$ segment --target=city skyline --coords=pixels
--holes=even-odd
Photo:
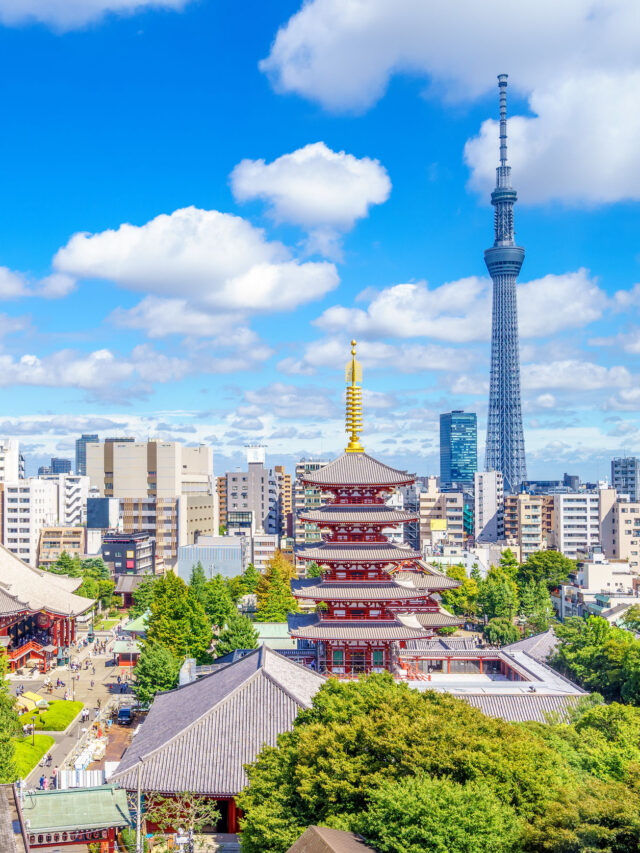
[[[610,457],[638,453],[638,262],[634,248],[640,168],[634,152],[637,59],[593,44],[604,23],[598,11],[572,10],[548,39],[545,4],[485,14],[493,36],[507,46],[500,56],[487,53],[482,24],[471,13],[443,31],[436,10],[403,3],[383,52],[372,49],[390,14],[380,2],[345,50],[345,13],[337,11],[330,34],[321,24],[327,1],[275,3],[240,22],[230,2],[118,3],[127,15],[110,14],[115,4],[102,0],[87,10],[31,0],[18,11],[0,1],[0,34],[9,74],[2,95],[3,139],[0,248],[3,344],[0,434],[20,438],[32,473],[52,456],[70,456],[81,433],[148,435],[213,444],[217,471],[243,464],[245,442],[266,443],[272,463],[292,465],[299,456],[334,456],[343,445],[342,402],[335,380],[350,339],[356,336],[368,381],[363,405],[366,446],[395,465],[425,474],[438,471],[438,415],[456,409],[478,412],[481,460],[488,393],[491,283],[481,261],[490,233],[488,200],[496,156],[495,74],[510,73],[510,160],[517,171],[519,243],[527,246],[527,263],[518,287],[522,356],[523,409],[530,479],[572,471],[592,480],[608,476]],[[623,4],[606,18],[607,33],[626,32]],[[514,34],[525,28],[532,36],[516,51]]]

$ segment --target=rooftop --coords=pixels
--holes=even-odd
[[[337,524],[356,524],[363,523],[393,525],[417,520],[418,514],[395,509],[383,504],[377,505],[342,505],[328,504],[323,507],[315,510],[302,511],[299,516],[301,520],[321,525],[319,526]]]
[[[304,560],[316,561],[320,564],[330,562],[375,562],[388,563],[415,560],[421,557],[420,552],[387,543],[357,543],[349,542],[344,544],[338,543],[325,543],[297,549],[296,555]]]
[[[313,485],[322,486],[353,486],[362,485],[395,486],[413,482],[416,477],[408,472],[391,468],[363,452],[357,453],[344,453],[335,460],[317,471],[303,475],[303,482]]]
[[[295,579],[291,581],[291,589],[294,596],[301,598],[336,601],[345,600],[376,600],[380,601],[393,600],[426,599],[429,593],[424,590],[417,588],[408,583],[400,583],[392,580],[376,582],[337,582],[326,580],[321,582],[315,578],[310,579]]]
[[[81,830],[128,826],[130,822],[129,810],[125,791],[112,785],[89,788],[77,788],[62,790],[28,792],[21,807],[25,822],[28,821],[28,834],[46,831]]]
[[[292,637],[304,639],[319,640],[404,640],[418,639],[427,637],[429,632],[423,628],[411,617],[402,616],[394,620],[367,620],[321,619],[316,613],[303,615],[289,614],[289,626]]]
[[[353,833],[325,827],[315,826],[309,826],[302,835],[285,853],[376,853],[373,849],[365,844],[361,837]]]

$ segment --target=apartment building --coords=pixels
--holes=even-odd
[[[579,492],[581,493],[558,494],[554,495],[554,541],[556,549],[560,551],[569,558],[576,559],[579,552],[588,552],[600,543],[599,493],[595,492]]]
[[[630,501],[635,502],[640,501],[640,458],[634,457],[622,457],[612,459],[611,466],[611,487],[617,491],[619,495],[627,495]]]
[[[599,492],[599,508],[600,540],[603,551],[608,559],[615,560],[627,560],[631,572],[640,573],[640,502],[627,500],[625,496],[620,496],[616,488],[601,488]]]
[[[464,497],[462,492],[443,492],[439,489],[436,477],[428,477],[426,484],[426,489],[419,494],[420,544],[421,549],[430,548],[443,544],[462,545],[465,539],[464,528]]]
[[[284,466],[275,466],[274,469],[278,491],[280,527],[279,533],[281,537],[292,535],[293,521],[292,516],[293,506],[292,483],[292,478],[290,474],[286,473]]]
[[[476,472],[474,476],[474,537],[477,542],[497,542],[504,539],[504,485],[502,473],[497,471],[490,471],[486,472]]]
[[[58,491],[55,483],[37,478],[30,478],[5,483],[4,493],[3,524],[4,544],[6,548],[33,567],[37,566],[40,535],[43,528],[53,526],[57,523],[58,503]]]
[[[63,552],[73,557],[83,557],[86,553],[86,529],[81,526],[70,527],[66,526],[54,526],[52,527],[43,527],[40,534],[37,563],[38,567],[47,568],[58,560]]]
[[[42,478],[55,484],[57,491],[57,499],[58,503],[57,516],[58,524],[72,527],[85,525],[87,521],[87,502],[89,494],[90,484],[89,477],[72,474],[47,474]]]
[[[571,575],[569,583],[561,586],[559,590],[552,595],[552,602],[561,621],[572,616],[584,617],[590,615],[602,616],[613,623],[619,619],[628,607],[639,602],[638,580],[637,575],[631,572],[627,561],[609,561],[598,546],[586,554],[579,553],[576,571]]]
[[[504,496],[504,537],[506,541],[519,548],[522,561],[526,561],[527,557],[531,554],[541,550],[546,550],[550,545],[554,528],[554,495],[533,495],[523,494]]]
[[[318,542],[321,538],[317,525],[304,522],[299,518],[301,511],[319,508],[325,501],[325,497],[319,489],[310,487],[302,482],[303,477],[313,473],[328,464],[329,460],[310,460],[302,459],[296,464],[295,479],[293,486],[293,535],[296,547]]]
[[[2,439],[0,442],[0,482],[14,482],[24,477],[24,471],[21,467],[21,455],[19,449],[19,442],[14,439]]]
[[[147,574],[153,574],[155,569],[155,539],[144,533],[138,532],[129,534],[110,533],[104,534],[101,552],[103,560],[113,575],[128,574],[138,575]]]
[[[280,483],[282,479],[274,469],[265,467],[265,447],[257,445],[247,446],[247,470],[228,472],[224,475],[225,485],[218,483],[217,492],[221,503],[225,500],[225,524],[227,524],[230,513],[245,512],[252,512],[256,531],[280,535],[281,529],[280,502]]]

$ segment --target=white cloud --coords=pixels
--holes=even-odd
[[[298,225],[311,232],[310,247],[323,253],[333,253],[340,233],[352,229],[357,219],[367,216],[370,205],[383,203],[389,196],[391,185],[387,172],[379,161],[366,157],[358,158],[343,151],[335,152],[319,141],[284,155],[267,164],[264,160],[242,160],[231,173],[232,192],[237,200],[242,201],[259,198],[267,201],[274,221]]]
[[[58,271],[79,278],[108,279],[126,288],[165,297],[190,300],[205,308],[231,312],[267,312],[288,310],[321,297],[338,285],[336,266],[327,262],[299,263],[282,243],[265,241],[264,232],[238,216],[190,207],[158,216],[142,226],[123,224],[116,230],[108,230],[97,234],[77,233],[55,255],[54,266]]]
[[[618,366],[608,367],[589,362],[574,360],[548,362],[544,364],[526,364],[522,366],[522,385],[525,390],[563,389],[578,392],[591,391],[610,388],[622,388],[632,385],[633,378],[625,366]]]
[[[22,275],[11,270],[3,266],[0,269],[0,298],[7,299],[13,299],[28,295],[28,291],[25,279]]]
[[[336,414],[337,409],[335,403],[331,399],[326,389],[312,386],[299,387],[279,382],[274,382],[263,388],[245,391],[244,399],[255,408],[251,410],[256,413],[261,412],[268,412],[276,417],[288,419],[318,418],[325,419]]]
[[[371,337],[393,337],[398,338],[427,337],[454,342],[468,342],[489,339],[491,323],[491,281],[485,278],[469,277],[430,289],[425,282],[394,285],[375,295],[366,309],[335,306],[329,308],[314,322],[325,331],[351,330],[353,334]],[[545,337],[564,329],[581,327],[599,318],[607,304],[606,296],[584,269],[562,275],[549,275],[517,286],[520,337]]]
[[[144,330],[149,338],[159,338],[175,334],[203,337],[212,336],[229,329],[229,323],[240,322],[241,315],[218,314],[193,308],[183,299],[166,299],[148,295],[137,305],[130,309],[117,308],[111,315],[111,320],[120,327]]]
[[[494,90],[496,72],[509,70],[511,85],[529,98],[533,118],[518,117],[510,122],[512,159],[522,200],[537,202],[552,198],[593,203],[640,197],[640,155],[636,142],[640,129],[640,20],[634,0],[529,0],[506,5],[500,0],[457,0],[454,21],[449,5],[421,0],[310,0],[280,29],[267,59],[260,64],[279,92],[293,92],[312,99],[333,110],[363,110],[382,96],[393,74],[423,75],[435,92],[449,98],[472,100]],[[466,151],[474,185],[484,190],[494,181],[498,147],[495,125],[485,123],[478,139],[471,141]]]
[[[73,291],[76,285],[76,281],[73,277],[60,273],[54,273],[40,280],[37,287],[36,293],[44,298],[51,299],[61,298],[67,295]]]
[[[0,21],[7,25],[16,25],[33,22],[40,22],[61,30],[75,29],[98,20],[108,13],[131,14],[148,9],[182,10],[190,0],[0,0]]]

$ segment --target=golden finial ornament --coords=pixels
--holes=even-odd
[[[351,352],[352,358],[345,370],[346,386],[346,432],[350,434],[350,440],[345,452],[365,452],[358,435],[362,429],[362,366],[356,359],[356,340],[351,340]]]

